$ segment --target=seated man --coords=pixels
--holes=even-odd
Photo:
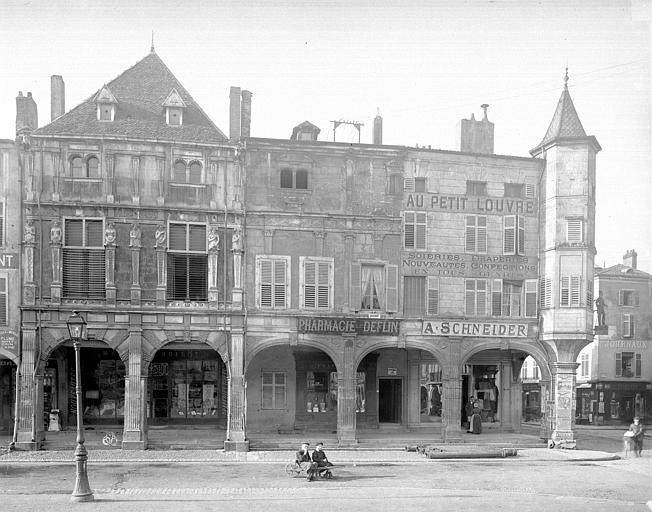
[[[306,470],[307,480],[310,481],[314,480],[316,476],[316,464],[312,460],[309,451],[309,442],[303,442],[300,449],[296,453],[296,462],[302,470]]]
[[[317,470],[321,474],[329,470],[326,468],[333,466],[333,465],[328,459],[323,449],[323,443],[319,442],[316,446],[315,450],[312,455],[312,461],[316,464]]]

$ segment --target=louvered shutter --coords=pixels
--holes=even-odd
[[[642,371],[642,354],[640,353],[636,353],[635,356],[635,377],[641,377]]]
[[[535,196],[536,185],[530,183],[526,183],[525,186],[525,194],[526,198],[534,198]]]
[[[0,277],[0,325],[6,326],[8,322],[7,305],[7,279],[4,277]]]
[[[465,282],[465,299],[466,303],[465,308],[465,314],[469,316],[474,316],[476,313],[476,307],[475,309],[476,301],[476,280],[472,279],[467,279]]]
[[[567,241],[570,243],[578,243],[583,241],[583,237],[582,228],[583,226],[582,219],[578,218],[572,219],[567,219]]]
[[[476,316],[485,316],[487,307],[487,280],[480,279],[476,281]]]
[[[619,305],[624,305],[624,292],[623,290],[619,290],[618,294],[619,300]]]
[[[316,270],[316,263],[312,261],[304,261],[303,288],[303,307],[308,308],[315,308],[317,303],[316,296],[317,281]]]
[[[615,364],[616,362],[615,375],[617,377],[622,377],[622,353],[618,351],[615,355]]]
[[[516,216],[504,216],[504,236],[503,240],[504,244],[503,250],[505,255],[511,255],[515,254],[516,246]]]
[[[502,292],[503,286],[502,279],[492,279],[492,288],[491,295],[492,293],[491,308],[492,308],[491,312],[492,316],[502,316]]]
[[[562,276],[560,284],[560,307],[566,307],[570,306],[570,277],[566,276]]]
[[[477,240],[477,244],[476,251],[479,253],[487,253],[487,218],[484,216],[477,216],[477,232],[476,236]]]
[[[466,231],[465,235],[466,245],[466,252],[476,252],[476,216],[466,216]]]
[[[258,259],[259,267],[259,299],[260,307],[272,307],[273,271],[272,260],[266,259]]]
[[[404,178],[404,191],[409,192],[414,192],[415,190],[415,179],[413,178]]]
[[[427,281],[427,304],[426,313],[429,315],[437,315],[439,311],[439,278],[432,276],[428,276]]]
[[[416,213],[416,232],[415,249],[426,249],[427,241],[427,215],[424,211],[423,213]]]
[[[208,270],[208,265],[207,256],[203,255],[187,255],[188,275],[188,286],[187,293],[185,298],[192,301],[197,300],[207,300]]]
[[[587,282],[586,299],[586,303],[585,305],[588,310],[592,311],[593,309],[593,298],[594,284],[592,280],[588,278]]]
[[[406,249],[415,249],[415,214],[412,212],[404,212],[404,245]]]
[[[518,232],[518,254],[522,256],[525,252],[525,218],[521,216],[517,216]]]
[[[351,263],[350,270],[350,305],[351,309],[358,312],[361,308],[362,299],[361,294],[361,263]]]
[[[274,282],[274,307],[281,308],[285,308],[287,303],[287,277],[286,260],[274,260],[273,264]]]
[[[317,307],[320,309],[330,309],[330,271],[331,265],[327,262],[317,262]]]
[[[581,276],[571,276],[571,307],[579,307],[581,303]]]
[[[385,271],[386,269],[386,312],[398,312],[398,265],[387,265]]]
[[[544,292],[545,302],[547,307],[553,307],[552,300],[552,278],[548,277],[544,278],[545,284],[545,288]]]
[[[537,282],[536,278],[531,280],[525,280],[525,317],[537,317]]]

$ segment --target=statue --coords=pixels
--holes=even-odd
[[[116,236],[116,230],[113,223],[109,223],[106,228],[105,230],[104,237],[104,244],[105,246],[109,245],[113,245],[115,244]]]
[[[232,252],[242,252],[242,231],[239,224],[234,227],[232,234]]]
[[[130,242],[129,246],[135,248],[141,248],[141,230],[138,224],[134,223],[131,228],[130,233]]]
[[[217,251],[219,248],[219,243],[220,239],[217,227],[211,227],[208,234],[208,251]]]
[[[28,219],[24,227],[24,243],[35,243],[36,239],[36,228],[33,223],[33,219]]]
[[[597,314],[598,326],[604,326],[606,325],[605,321],[606,317],[605,309],[606,305],[604,300],[602,291],[599,291],[599,297],[595,301],[596,308]]]
[[[61,221],[55,220],[52,225],[50,233],[50,240],[51,244],[60,244],[62,241],[62,234]]]
[[[156,248],[165,248],[167,235],[166,228],[164,224],[159,224],[156,229],[155,234],[155,238]]]

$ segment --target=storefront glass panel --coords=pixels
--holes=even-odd
[[[10,359],[0,359],[0,432],[6,435],[13,431],[13,424],[15,397],[16,365]]]
[[[422,423],[427,422],[440,422],[442,415],[442,370],[439,364],[432,362],[425,362],[420,364],[420,374],[419,378],[420,384],[420,420]]]

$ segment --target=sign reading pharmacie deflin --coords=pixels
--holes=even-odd
[[[432,321],[423,320],[422,325],[422,335],[443,336],[475,337],[496,338],[527,338],[531,332],[533,324],[526,323],[498,322],[450,321],[452,320]]]
[[[396,320],[363,318],[318,317],[297,318],[297,328],[299,333],[324,334],[345,334],[368,335],[376,335],[397,336],[400,332],[400,321]]]

